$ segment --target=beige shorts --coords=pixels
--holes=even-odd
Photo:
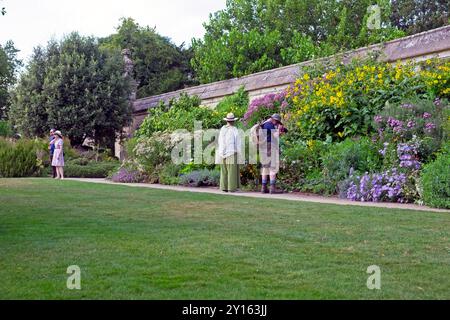
[[[261,170],[261,174],[262,176],[266,176],[271,175],[269,176],[277,175],[277,174],[279,170],[275,168],[262,168]]]

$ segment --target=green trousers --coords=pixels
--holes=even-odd
[[[240,168],[237,160],[237,154],[236,154],[224,159],[220,165],[221,169],[220,182],[220,189],[223,191],[235,192],[237,189],[241,187],[240,176]]]

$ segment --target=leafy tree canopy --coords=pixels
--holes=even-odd
[[[130,123],[132,110],[128,100],[130,93],[130,80],[124,76],[124,67],[121,52],[101,50],[94,38],[80,36],[76,33],[72,33],[60,42],[50,41],[46,48],[39,47],[35,49],[31,61],[24,72],[14,93],[14,99],[10,114],[14,124],[18,130],[27,136],[45,136],[51,127],[61,129],[63,134],[69,137],[74,145],[79,145],[88,137],[93,139],[99,144],[112,148],[117,134]]]
[[[13,41],[7,41],[5,45],[0,45],[0,120],[5,118],[9,109],[10,103],[9,91],[16,81],[17,79],[17,73],[18,69],[22,66],[22,61],[17,58],[17,54],[19,50],[15,48]]]
[[[192,65],[202,83],[206,83],[235,77],[329,55],[339,52],[393,39],[444,25],[448,22],[448,0],[427,1],[403,0],[319,0],[315,1],[305,0],[227,0],[226,9],[211,14],[208,22],[204,24],[206,33],[203,39],[193,39],[194,56]],[[373,5],[379,5],[379,26],[375,28],[369,27],[369,23],[377,13],[369,8]]]
[[[392,0],[392,11],[391,20],[394,25],[402,30],[406,31],[407,34],[414,34],[447,25],[450,19],[449,12],[449,0]]]

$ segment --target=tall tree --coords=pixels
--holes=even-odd
[[[414,34],[443,26],[449,24],[449,0],[392,0],[392,11],[391,20],[394,25],[410,34]]]
[[[201,82],[205,83],[244,75],[331,54],[369,44],[390,40],[404,34],[391,25],[389,21],[390,12],[390,0],[319,0],[315,1],[305,0],[227,0],[226,8],[211,15],[209,21],[204,24],[206,32],[203,39],[193,39],[194,57],[191,63]],[[377,4],[381,9],[381,24],[378,30],[367,29],[368,9],[372,4]]]
[[[13,41],[7,41],[4,46],[0,45],[0,120],[6,118],[10,104],[10,99],[9,92],[12,87],[15,83],[17,79],[17,74],[18,70],[22,65],[22,61],[16,57],[19,50],[15,48]]]
[[[115,139],[130,122],[132,110],[128,99],[130,94],[129,78],[124,77],[124,65],[120,52],[116,52],[100,50],[97,41],[93,38],[83,37],[73,32],[59,43],[50,42],[45,49],[41,48],[36,48],[29,66],[22,76],[14,94],[14,102],[10,112],[10,116],[19,131],[28,136],[42,136],[52,127],[60,129],[68,136],[74,145],[80,145],[87,138],[92,138],[99,144],[113,149]]]
[[[143,97],[178,90],[195,83],[192,69],[190,65],[190,60],[193,54],[191,48],[185,48],[184,45],[178,46],[174,45],[169,39],[158,34],[154,28],[147,27],[143,27],[130,18],[123,18],[115,34],[100,40],[103,48],[114,49],[131,49],[131,57],[134,63],[134,76],[138,84],[137,97]]]

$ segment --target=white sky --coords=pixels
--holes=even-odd
[[[51,38],[59,39],[64,35],[76,30],[84,35],[91,35],[99,37],[108,35],[114,32],[119,23],[120,17],[132,17],[142,26],[156,27],[157,33],[170,38],[178,45],[184,42],[189,45],[193,37],[199,38],[203,36],[204,30],[202,23],[208,21],[209,14],[225,8],[225,0],[89,0],[0,0],[0,7],[6,7],[7,14],[0,17],[0,43],[4,44],[7,40],[13,40],[17,48],[21,50],[19,57],[25,60],[31,55],[33,47],[46,44]]]

